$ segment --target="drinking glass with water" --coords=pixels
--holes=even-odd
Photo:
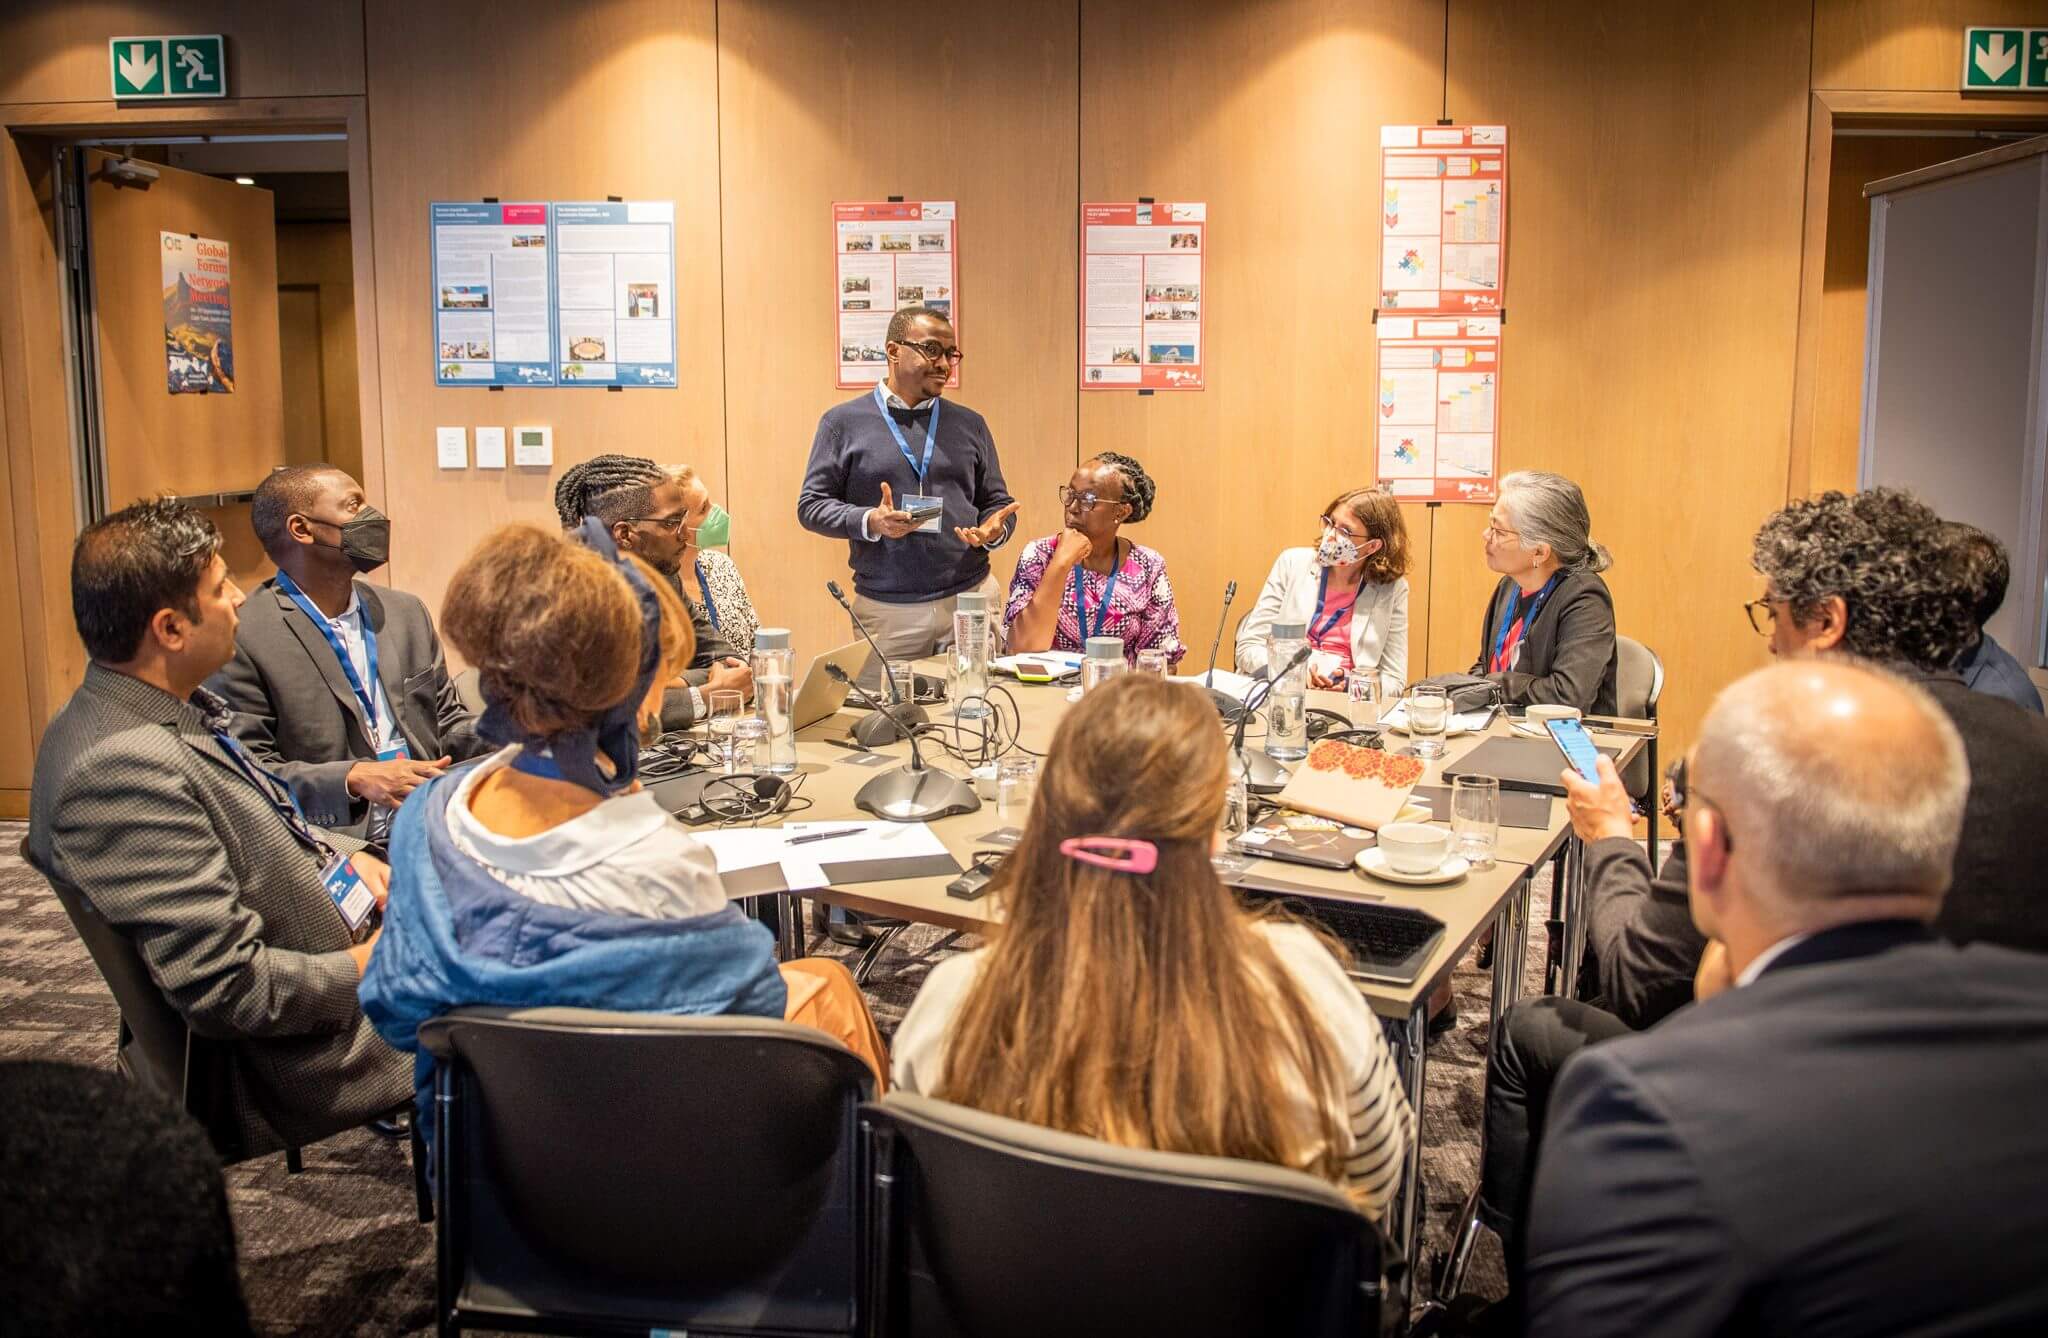
[[[734,773],[733,741],[744,707],[744,697],[738,690],[722,689],[707,693],[707,730],[712,753],[727,774]]]
[[[1468,860],[1474,869],[1489,869],[1494,861],[1499,835],[1500,792],[1499,779],[1489,776],[1462,776],[1452,779],[1451,818],[1456,854]]]
[[[1407,718],[1415,756],[1430,760],[1438,759],[1446,755],[1442,738],[1448,729],[1450,704],[1446,688],[1425,684],[1415,688],[1407,703]]]

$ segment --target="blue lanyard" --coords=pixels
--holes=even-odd
[[[1093,628],[1091,628],[1083,596],[1082,568],[1078,563],[1074,568],[1070,579],[1083,651],[1089,638],[1102,633],[1106,627],[1121,565],[1114,564],[1097,609]]]
[[[941,405],[940,400],[933,400],[924,443],[922,461],[914,457],[903,432],[887,408],[883,383],[877,383],[874,394],[878,409],[904,457],[916,474],[919,487],[923,487],[932,457]]]
[[[359,677],[345,646],[333,630],[328,620],[286,573],[279,569],[276,576],[278,586],[313,623],[328,643],[364,713],[365,723],[372,747],[381,746],[382,740],[373,696]],[[366,617],[360,617],[369,674],[373,682],[378,681],[379,660],[376,636]]]
[[[1499,622],[1489,664],[1500,659],[1506,646],[1508,637],[1520,600],[1520,586],[1511,584],[1509,600]],[[1522,621],[1524,638],[1564,573],[1558,571],[1533,596]]]
[[[1321,570],[1315,613],[1309,624],[1311,642],[1319,641],[1331,632],[1346,615],[1354,611],[1357,598],[1361,595],[1366,575],[1362,570],[1352,604],[1332,612],[1326,622],[1318,623],[1322,619],[1327,593],[1327,588],[1330,569],[1326,567]]]
[[[721,630],[719,614],[711,596],[700,559],[694,566],[697,579],[702,597],[702,606],[714,630]]]
[[[288,784],[260,766],[241,742],[223,728],[209,726],[212,736],[228,754],[245,777],[266,797],[297,838],[311,846],[325,859],[333,856],[333,848],[318,835],[309,823]]]

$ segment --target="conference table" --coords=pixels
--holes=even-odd
[[[1267,860],[1259,871],[1303,888],[1299,895],[1421,909],[1445,923],[1445,932],[1424,968],[1407,986],[1359,981],[1360,990],[1392,1034],[1416,1122],[1417,1142],[1403,1171],[1401,1210],[1389,1217],[1395,1241],[1411,1259],[1420,1227],[1418,1194],[1429,1000],[1489,925],[1496,931],[1489,1019],[1493,1024],[1520,995],[1528,942],[1531,880],[1535,871],[1549,863],[1557,870],[1552,915],[1563,923],[1560,980],[1575,980],[1584,940],[1580,860],[1562,799],[1552,799],[1546,824],[1540,829],[1502,825],[1492,868],[1472,870],[1453,883],[1421,887],[1381,881],[1352,870],[1339,871]],[[805,952],[801,897],[866,914],[964,932],[983,931],[1001,919],[1001,903],[990,895],[966,901],[947,894],[947,875],[828,886],[787,894],[781,914],[783,954],[790,957]],[[797,749],[805,820],[870,819],[854,802],[859,788],[894,766],[861,763],[873,751],[909,762],[910,746],[904,741],[869,751],[856,746],[851,729],[866,712],[849,707],[798,732]],[[1000,681],[1015,704],[1016,741],[1025,749],[1045,753],[1069,704],[1070,685]],[[1004,848],[983,839],[1004,826],[1022,826],[1022,819],[999,819],[992,799],[977,811],[936,820],[928,826],[964,870],[978,853]],[[1486,731],[1445,738],[1445,757],[1427,763],[1422,786],[1448,786],[1443,772],[1488,738],[1515,734],[1507,719],[1497,714]],[[1596,740],[1623,769],[1649,741],[1646,733],[1593,730]],[[926,736],[919,742],[927,765],[962,776],[969,770]],[[1311,692],[1309,704],[1345,716],[1349,704],[1341,693]],[[927,707],[932,720],[954,737],[952,704]],[[927,660],[917,668],[943,678],[944,665]],[[999,694],[993,698],[1008,724],[1010,704]],[[957,737],[972,742],[979,728],[970,723]],[[870,947],[866,966],[887,947],[886,941]],[[1654,722],[1633,722],[1634,730],[1654,730]],[[1399,748],[1402,736],[1389,733],[1387,744]]]

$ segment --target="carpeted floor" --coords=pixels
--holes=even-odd
[[[249,1307],[261,1332],[284,1334],[406,1334],[432,1331],[434,1239],[431,1228],[417,1222],[406,1147],[358,1131],[306,1149],[303,1174],[287,1175],[281,1155],[262,1158],[227,1170]],[[117,1016],[115,1004],[52,894],[15,853],[25,828],[21,823],[0,823],[0,1060],[35,1058],[111,1067]],[[1451,1217],[1476,1178],[1489,978],[1467,959],[1454,978],[1463,1024],[1431,1047],[1424,1115],[1426,1219],[1421,1261],[1447,1246]],[[932,962],[914,953],[938,939],[938,931],[915,927],[903,936],[909,952],[892,951],[868,995],[884,1035],[891,1034]],[[1483,1232],[1466,1290],[1493,1296],[1501,1289],[1499,1254],[1492,1238]],[[1548,875],[1542,874],[1534,891],[1539,923],[1548,896]],[[1532,960],[1526,989],[1532,993],[1541,986]],[[1533,935],[1532,955],[1540,951],[1541,931]]]

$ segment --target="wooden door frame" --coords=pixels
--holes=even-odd
[[[1973,97],[1951,92],[1856,90],[1812,90],[1810,101],[1792,412],[1786,494],[1788,501],[1808,495],[1812,484],[1812,443],[1817,413],[1821,326],[1833,145],[1837,130],[1851,127],[1952,128],[1961,120],[1978,126],[2048,121],[2048,97],[2016,96]]]
[[[207,133],[346,133],[347,139],[353,288],[356,307],[358,378],[365,492],[385,510],[381,392],[366,95],[226,100],[213,103],[169,106],[126,106],[110,101],[0,104],[0,136],[56,140]],[[67,431],[34,433],[28,384],[67,385],[66,350],[58,340],[19,338],[9,361],[8,393],[0,401],[12,463],[34,462],[26,480],[16,468],[12,497],[5,499],[15,525],[32,740],[39,747],[44,727],[75,685],[83,661],[70,620],[67,565],[76,527],[58,519],[75,520],[78,450],[74,424]],[[56,277],[39,251],[40,240],[14,236],[37,202],[10,199],[15,183],[0,180],[0,296],[0,305],[17,303],[22,292],[48,286]],[[0,312],[0,331],[22,330],[20,309]],[[60,478],[68,484],[63,506],[44,500]],[[11,164],[14,150],[9,144],[0,164]]]

